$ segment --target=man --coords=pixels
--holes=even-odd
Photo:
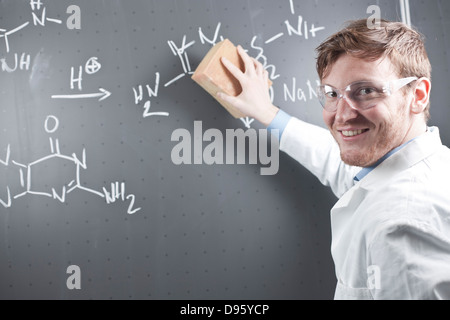
[[[319,99],[323,107],[323,118],[329,130],[308,124],[288,115],[271,104],[268,92],[267,74],[260,63],[249,57],[240,46],[238,50],[245,63],[244,73],[224,59],[223,63],[240,82],[243,90],[239,96],[231,97],[219,92],[217,98],[228,102],[245,114],[256,119],[271,129],[280,129],[280,148],[298,161],[318,177],[322,183],[329,186],[340,199],[331,211],[332,251],[338,281],[335,293],[335,299],[450,299],[450,150],[441,143],[438,127],[428,127],[431,68],[422,38],[419,33],[400,23],[382,21],[380,28],[369,29],[365,20],[352,21],[341,31],[333,35],[318,47],[317,70],[322,84],[318,90]]]

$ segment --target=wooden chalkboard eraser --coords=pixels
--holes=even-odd
[[[226,39],[213,46],[200,63],[193,75],[192,79],[197,83],[216,99],[233,117],[238,118],[246,117],[241,112],[237,110],[232,106],[217,98],[217,92],[223,92],[231,96],[238,96],[242,90],[240,83],[226,68],[221,62],[221,58],[224,57],[244,72],[245,67],[235,45],[230,40]]]

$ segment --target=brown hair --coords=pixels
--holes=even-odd
[[[410,77],[414,76],[420,78],[425,77],[431,80],[431,65],[426,50],[423,35],[404,24],[399,22],[392,22],[385,20],[380,20],[380,25],[369,29],[366,18],[361,20],[351,21],[340,31],[332,35],[319,46],[316,50],[318,54],[316,68],[321,80],[327,76],[331,68],[341,55],[348,54],[354,57],[364,59],[369,61],[373,61],[383,57],[388,57],[393,65],[395,66],[399,77]],[[429,120],[429,104],[425,111],[426,120]]]

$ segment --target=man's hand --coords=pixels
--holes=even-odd
[[[222,63],[241,84],[242,90],[241,94],[236,97],[232,97],[222,92],[217,93],[217,98],[230,104],[244,114],[257,120],[267,127],[275,117],[279,109],[272,104],[269,93],[268,72],[263,68],[262,64],[255,59],[250,57],[241,46],[238,46],[238,52],[244,62],[245,68],[245,73],[225,58],[221,59]]]

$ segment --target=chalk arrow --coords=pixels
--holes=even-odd
[[[75,99],[94,98],[99,98],[99,101],[106,100],[104,99],[108,98],[111,94],[112,93],[102,88],[99,89],[99,93],[83,94],[79,94],[59,95],[52,95],[53,100],[54,99]]]

